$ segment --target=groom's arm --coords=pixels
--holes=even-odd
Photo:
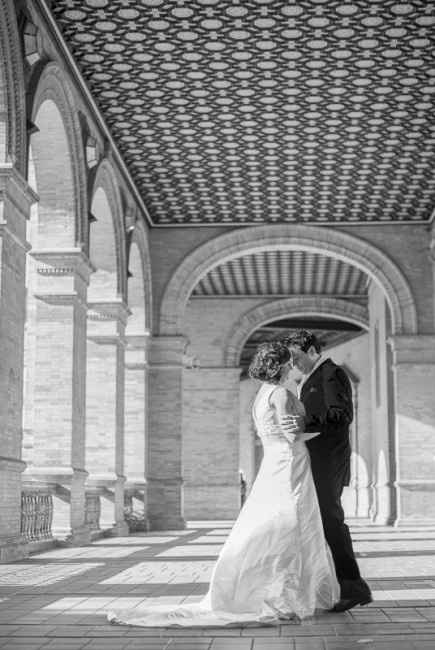
[[[353,421],[353,414],[352,393],[350,383],[346,374],[342,368],[336,366],[324,379],[324,393],[326,409],[326,415],[325,420],[327,424],[331,424],[337,426],[347,426]]]

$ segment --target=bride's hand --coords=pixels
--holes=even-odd
[[[296,435],[303,433],[305,430],[305,420],[304,416],[300,415],[287,415],[282,419],[285,420],[286,427],[289,433]]]

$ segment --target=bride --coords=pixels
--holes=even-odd
[[[270,342],[259,347],[249,368],[250,377],[263,381],[253,404],[253,418],[264,449],[264,457],[258,474],[251,491],[221,551],[214,567],[208,592],[199,603],[175,606],[147,606],[126,611],[109,612],[108,619],[114,623],[147,626],[220,626],[253,623],[274,624],[284,620],[296,622],[314,614],[316,609],[330,609],[341,597],[331,554],[325,539],[305,441],[320,434],[314,433],[301,433],[300,424],[305,409],[289,388],[292,380],[292,363],[290,350],[281,342]]]

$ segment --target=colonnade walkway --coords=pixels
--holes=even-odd
[[[45,650],[122,650],[126,649],[161,650],[350,650],[356,648],[403,650],[435,649],[435,529],[368,527],[352,526],[352,533],[360,565],[373,590],[375,601],[369,606],[341,614],[323,614],[299,625],[221,629],[149,629],[111,625],[106,622],[105,611],[109,608],[138,606],[149,598],[158,603],[177,603],[198,601],[205,592],[213,563],[229,530],[229,522],[192,522],[186,531],[170,531],[100,539],[89,546],[58,548],[39,553],[26,560],[0,566],[0,649]]]

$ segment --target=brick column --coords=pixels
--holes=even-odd
[[[23,344],[25,315],[25,272],[26,252],[29,248],[26,242],[26,220],[29,216],[30,206],[37,198],[25,181],[12,165],[0,164],[0,171],[0,427],[0,561],[9,561],[23,557],[25,552],[20,533],[21,509],[21,473],[26,465],[21,459],[22,441]]]
[[[180,336],[150,338],[149,351],[149,429],[147,471],[147,487],[148,519],[151,530],[183,529],[185,525],[183,510],[182,427],[183,357],[186,339]]]
[[[185,511],[187,519],[234,519],[238,514],[240,507],[239,449],[240,431],[240,367],[209,367],[185,372],[185,384],[183,408],[183,456],[185,487]]]
[[[149,337],[146,333],[138,335],[126,335],[127,346],[125,353],[125,474],[127,479],[126,488],[133,498],[133,508],[143,509],[146,516],[146,481],[145,462],[147,451],[147,419],[148,415],[147,398],[147,350]],[[142,502],[135,504],[136,499]]]
[[[435,525],[435,401],[434,397],[435,375],[435,335],[416,335],[414,336],[394,336],[390,338],[393,356],[393,368],[395,379],[394,403],[395,407],[395,433],[397,508],[397,516],[396,525]]]
[[[36,270],[33,333],[32,403],[26,406],[26,413],[31,431],[29,435],[33,440],[28,469],[25,473],[26,482],[40,482],[50,485],[55,491],[53,532],[59,536],[63,536],[73,543],[81,543],[89,540],[89,531],[85,524],[85,409],[86,363],[86,297],[90,274],[93,269],[81,249],[34,250],[31,254]]]
[[[88,342],[86,410],[86,465],[89,475],[86,485],[89,490],[97,491],[103,498],[101,506],[101,526],[113,528],[115,534],[123,535],[129,533],[124,518],[124,399],[125,381],[124,362],[125,344],[124,333],[129,310],[122,301],[88,303]]]

